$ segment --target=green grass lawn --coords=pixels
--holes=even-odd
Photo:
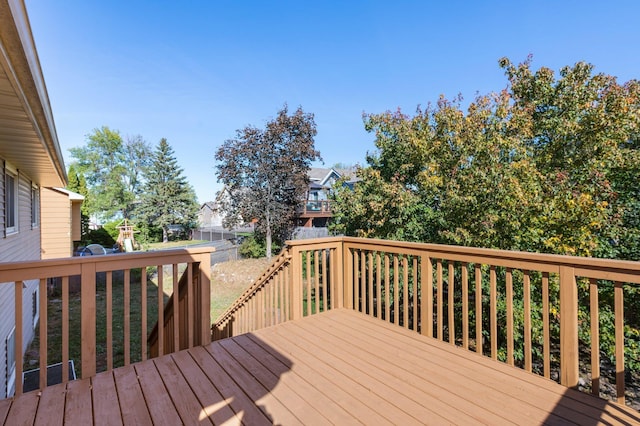
[[[160,243],[151,243],[145,246],[146,250],[158,250],[176,248],[184,248],[193,245],[201,244],[209,241],[203,240],[181,240],[179,241],[170,241],[166,243],[158,242]]]

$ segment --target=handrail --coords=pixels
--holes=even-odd
[[[75,348],[70,347],[70,335],[77,333],[80,360],[76,359],[76,365],[80,366],[82,379],[96,374],[99,359],[103,369],[110,370],[114,367],[114,346],[117,341],[123,341],[123,365],[128,365],[131,361],[133,335],[141,334],[142,348],[132,350],[144,360],[149,354],[146,344],[147,319],[155,320],[149,314],[154,307],[146,301],[151,295],[157,299],[159,321],[163,324],[164,301],[165,295],[162,283],[162,272],[165,265],[174,269],[173,291],[177,291],[177,266],[183,264],[197,280],[198,285],[187,285],[187,291],[192,297],[184,307],[172,301],[173,309],[177,314],[170,338],[178,341],[193,330],[201,330],[189,340],[191,345],[205,344],[210,341],[210,253],[214,251],[211,246],[150,252],[52,259],[39,261],[25,261],[0,264],[0,286],[13,286],[15,321],[16,396],[23,392],[22,384],[24,331],[32,325],[24,325],[24,289],[39,289],[39,349],[40,389],[47,385],[47,365],[53,360],[49,358],[48,329],[49,298],[48,291],[53,287],[60,289],[61,305],[56,304],[55,309],[61,317],[61,349],[51,356],[62,361],[62,382],[68,381],[68,361]],[[148,274],[158,273],[157,291],[147,294]],[[112,327],[115,310],[122,311],[122,327]],[[114,306],[113,297],[115,291],[122,295],[122,305]],[[106,327],[106,334],[103,341],[97,341],[98,330],[103,335],[105,331],[102,327]],[[79,299],[79,309],[72,309],[73,301]],[[72,294],[74,285],[79,288],[79,296]],[[139,318],[140,324],[131,324],[133,318]],[[139,305],[133,307],[132,300],[136,300]],[[75,312],[79,312],[78,318],[74,319]]]
[[[289,285],[282,290],[289,296],[285,321],[335,308],[353,309],[405,328],[553,379],[568,387],[577,388],[580,376],[579,354],[590,353],[591,380],[587,377],[587,386],[596,397],[601,394],[601,376],[614,367],[616,372],[609,379],[616,382],[616,401],[624,404],[625,376],[625,340],[634,337],[625,335],[624,295],[627,289],[640,283],[640,262],[509,251],[480,248],[345,237],[329,237],[320,239],[287,241]],[[255,293],[252,289],[244,294],[240,303],[245,309],[242,318],[236,318],[234,311],[239,305],[227,311],[224,318],[227,324],[266,315],[266,311],[278,310],[280,306],[262,300],[255,304]],[[615,341],[609,360],[600,360],[600,353],[607,349],[600,344],[601,324],[615,330],[615,335],[602,340]],[[259,321],[251,326],[216,334],[215,329],[222,324],[214,324],[214,338],[221,338],[273,324]],[[586,308],[579,311],[580,304],[590,306],[587,319],[583,317]]]

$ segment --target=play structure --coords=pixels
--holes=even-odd
[[[116,242],[122,252],[133,252],[136,246],[134,234],[140,231],[134,230],[134,226],[129,224],[128,219],[124,219],[117,227],[119,230],[119,234]]]

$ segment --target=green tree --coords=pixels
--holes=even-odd
[[[89,232],[89,210],[88,205],[89,197],[89,193],[84,176],[80,174],[76,171],[76,167],[74,163],[70,164],[67,174],[68,180],[67,189],[85,197],[81,209],[81,232],[83,241]]]
[[[144,171],[145,184],[135,211],[136,220],[144,227],[158,227],[162,229],[163,242],[168,242],[169,225],[181,225],[186,229],[190,229],[196,219],[198,206],[194,190],[183,175],[183,169],[179,166],[173,150],[165,138],[162,138],[153,153],[150,166]]]
[[[136,196],[140,193],[142,183],[140,179],[149,160],[150,154],[150,149],[147,143],[139,136],[129,138],[124,142],[119,132],[104,126],[87,135],[87,145],[70,149],[72,157],[76,160],[75,165],[77,172],[85,178],[90,195],[87,205],[89,213],[97,216],[104,220],[119,216],[126,217],[130,216]]]
[[[312,161],[320,159],[320,153],[314,148],[314,138],[317,133],[313,114],[305,113],[300,106],[293,114],[289,115],[287,105],[283,106],[275,119],[269,121],[264,130],[249,126],[237,131],[236,138],[227,140],[223,144],[216,152],[215,157],[217,161],[217,179],[226,186],[228,196],[222,207],[226,214],[226,226],[233,226],[239,223],[258,219],[256,232],[266,239],[266,254],[270,259],[271,255],[272,238],[280,242],[288,235],[292,225],[296,207],[308,187],[308,171]]]

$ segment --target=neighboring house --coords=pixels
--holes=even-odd
[[[202,204],[198,212],[198,223],[200,228],[205,228],[222,227],[222,217],[220,214],[218,207],[219,206],[217,202],[210,201]]]
[[[0,0],[0,175],[0,262],[38,260],[44,257],[42,252],[52,241],[43,240],[43,226],[48,220],[43,220],[48,213],[48,206],[43,207],[42,200],[49,197],[49,188],[64,187],[67,183],[64,163],[58,142],[53,118],[43,77],[23,0]],[[0,397],[13,395],[16,380],[22,379],[15,377],[15,321],[14,284],[2,284],[0,288]],[[39,311],[39,289],[37,280],[23,283],[22,290],[23,342],[23,352],[33,338]],[[66,255],[68,247],[66,239],[63,243]]]
[[[72,256],[74,247],[78,245],[81,239],[81,208],[84,197],[74,192],[60,188],[42,188],[41,197],[42,212],[41,217],[41,243],[42,259],[48,259]]]
[[[334,185],[338,179],[345,177],[347,180],[346,184],[351,187],[356,180],[355,175],[356,168],[346,169],[324,168],[311,168],[309,171],[309,187],[306,193],[305,199],[298,208],[296,218],[296,226],[307,228],[311,227],[318,228],[323,228],[327,226],[329,221],[332,216],[331,209],[330,194]]]

